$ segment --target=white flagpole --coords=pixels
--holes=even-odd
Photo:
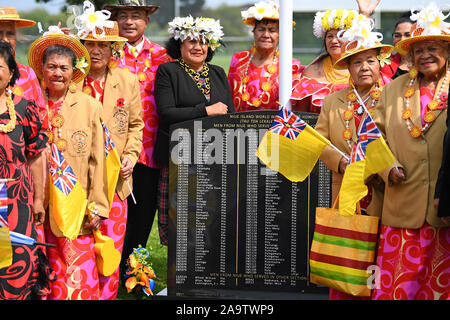
[[[290,98],[292,93],[292,70],[293,26],[293,0],[280,0],[279,9],[280,7],[279,34],[279,102],[289,110],[291,110]]]

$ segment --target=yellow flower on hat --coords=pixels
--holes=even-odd
[[[247,10],[241,11],[241,15],[244,21],[250,19],[255,19],[259,21],[266,19],[279,19],[279,10],[277,5],[272,1],[261,1],[256,3]]]
[[[82,57],[78,59],[77,58],[74,69],[79,70],[84,74],[86,73],[85,69],[89,66],[85,58],[83,57]]]

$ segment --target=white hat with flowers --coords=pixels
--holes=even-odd
[[[184,17],[176,17],[170,22],[168,31],[171,37],[172,37],[176,40],[181,40],[182,42],[188,38],[198,40],[202,40],[203,43],[207,43],[210,48],[214,50],[221,45],[221,40],[224,34],[222,30],[222,26],[220,24],[220,20],[216,20],[211,18],[198,17],[194,19],[191,15]]]
[[[324,38],[327,32],[334,29],[339,30],[349,29],[353,24],[354,19],[359,17],[360,15],[357,11],[353,10],[343,9],[329,9],[331,10],[321,11],[316,13],[313,24],[313,31],[314,35],[318,38]]]
[[[344,43],[345,47],[345,52],[341,57],[334,65],[335,68],[344,69],[348,67],[348,58],[351,56],[361,52],[373,49],[379,49],[380,53],[377,57],[381,65],[390,64],[390,55],[394,49],[394,46],[382,44],[383,36],[380,32],[373,32],[374,22],[371,18],[366,17],[362,15],[358,15],[354,20],[350,28],[339,31],[337,35],[340,41]]]
[[[403,55],[407,54],[409,52],[411,44],[419,41],[432,40],[441,40],[449,42],[450,40],[450,23],[443,21],[448,18],[450,14],[444,15],[434,2],[431,3],[419,11],[416,9],[412,9],[410,18],[412,21],[416,21],[411,28],[411,37],[398,42],[395,47],[396,51]],[[417,14],[413,12],[418,11]]]
[[[256,3],[245,11],[241,11],[241,15],[243,20],[243,23],[251,26],[255,25],[256,20],[260,21],[264,19],[275,20],[279,20],[279,8],[277,4],[272,1],[261,1]]]

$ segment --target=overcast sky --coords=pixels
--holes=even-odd
[[[308,0],[293,0],[294,8],[299,8],[310,11],[324,10],[328,8],[335,8],[339,7],[353,9],[357,9],[356,0],[316,0],[312,1]],[[8,0],[0,0],[0,6],[9,6],[12,4],[17,10],[28,10],[40,6],[44,6],[50,13],[57,13],[65,2],[64,0],[52,0],[46,4],[38,4],[33,0],[18,0],[14,1]],[[425,5],[431,1],[427,0],[381,0],[379,7],[380,10],[407,10],[421,5]],[[206,6],[215,7],[221,4],[225,3],[229,5],[237,5],[253,3],[257,0],[206,0]],[[447,0],[434,0],[442,9],[449,1]],[[278,4],[279,0],[275,0]]]

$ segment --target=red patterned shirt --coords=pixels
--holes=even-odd
[[[152,156],[159,124],[159,118],[157,112],[155,100],[153,95],[156,72],[159,65],[171,61],[170,57],[166,53],[166,49],[159,45],[151,42],[144,37],[144,43],[142,49],[138,52],[136,58],[129,50],[127,45],[124,48],[125,55],[119,61],[118,66],[122,68],[127,69],[131,72],[137,75],[140,83],[142,107],[142,115],[145,126],[143,130],[143,141],[142,150],[138,162],[151,167],[157,168],[161,166],[156,163]]]
[[[257,68],[250,60],[251,56],[251,49],[246,51],[238,52],[234,54],[231,61],[228,75],[228,79],[232,93],[233,101],[236,112],[256,110],[278,110],[279,106],[277,102],[279,98],[279,63],[265,65]],[[300,73],[304,70],[305,66],[301,65],[300,61],[294,58],[292,61],[292,69],[293,81],[299,77]],[[270,68],[274,68],[272,71]]]
[[[15,97],[14,102],[18,103],[22,97],[23,98],[34,103],[38,108],[38,112],[40,119],[42,122],[42,129],[48,129],[48,123],[46,106],[43,94],[38,80],[35,73],[31,67],[21,64],[17,62],[20,74],[20,78],[16,82],[13,88],[13,92]]]

